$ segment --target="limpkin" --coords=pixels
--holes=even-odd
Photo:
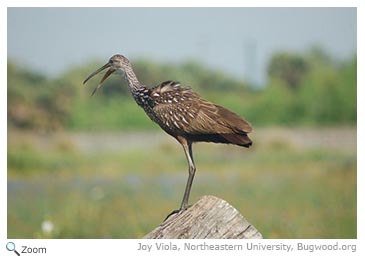
[[[238,115],[221,106],[215,104],[204,99],[198,94],[192,91],[191,88],[182,86],[179,82],[170,81],[166,81],[152,88],[148,88],[140,83],[133,70],[130,61],[122,55],[116,54],[110,58],[106,64],[88,76],[83,83],[84,84],[91,78],[102,71],[108,68],[98,85],[92,93],[92,95],[101,87],[103,82],[114,72],[119,70],[122,71],[128,83],[131,93],[138,105],[142,107],[152,121],[156,123],[167,133],[176,139],[182,146],[188,162],[189,168],[189,174],[182,202],[179,210],[174,212],[185,210],[187,208],[191,188],[196,169],[193,158],[192,145],[195,142],[208,142],[232,144],[248,148],[253,144],[247,134],[252,132],[252,127],[249,122]]]

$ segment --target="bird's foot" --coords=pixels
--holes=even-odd
[[[178,209],[177,210],[173,210],[172,212],[168,214],[164,220],[165,221],[171,216],[175,214],[178,214],[184,210]]]
[[[171,213],[170,212],[164,220],[165,221],[171,216],[175,214],[179,214],[191,207],[191,205],[188,206],[184,208],[182,208],[175,210],[174,209]]]

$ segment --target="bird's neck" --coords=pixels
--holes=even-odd
[[[139,81],[132,68],[133,67],[127,67],[129,68],[125,69],[125,76],[132,94],[134,94],[143,89],[144,88],[145,88]]]

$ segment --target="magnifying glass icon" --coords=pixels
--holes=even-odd
[[[16,251],[15,247],[15,243],[11,242],[8,242],[6,245],[7,250],[10,251],[14,251],[14,253],[15,253],[19,256],[21,255]]]

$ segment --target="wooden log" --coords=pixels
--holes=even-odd
[[[214,196],[203,196],[194,204],[186,210],[177,214],[172,215],[159,226],[145,236],[146,239],[177,239],[181,238],[188,239],[253,239],[262,238],[261,233],[252,225],[233,207],[227,202]]]

